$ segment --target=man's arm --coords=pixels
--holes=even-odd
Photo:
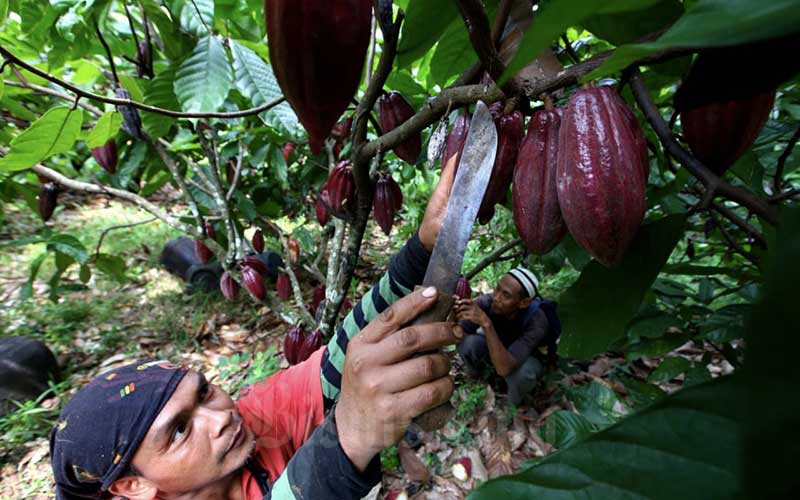
[[[513,372],[520,363],[505,347],[499,338],[492,322],[479,303],[482,298],[474,299],[460,299],[456,296],[454,308],[458,321],[473,323],[483,329],[486,339],[491,361],[497,373],[502,376],[506,376]]]

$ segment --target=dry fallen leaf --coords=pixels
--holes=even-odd
[[[481,434],[481,451],[486,463],[490,478],[511,474],[513,470],[511,466],[511,449],[507,433],[504,429],[499,429],[497,419],[494,413],[488,415],[487,425]]]
[[[422,461],[417,455],[415,451],[401,442],[398,446],[398,453],[402,467],[403,467],[409,480],[415,482],[420,482],[424,484],[428,484],[430,480],[430,474]]]

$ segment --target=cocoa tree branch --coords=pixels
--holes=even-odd
[[[792,198],[800,195],[800,189],[795,188],[775,196],[769,198],[769,203],[778,203],[784,200]]]
[[[284,102],[284,97],[275,100],[255,108],[233,112],[180,112],[166,109],[142,103],[129,99],[112,98],[86,91],[70,83],[60,79],[24,62],[0,44],[0,54],[8,61],[12,62],[26,70],[66,89],[81,97],[118,106],[129,106],[141,110],[181,119],[198,118],[217,118],[224,119],[245,117],[255,115],[268,110]]]
[[[721,179],[692,155],[678,143],[649,94],[637,68],[632,74],[630,82],[634,95],[640,108],[659,138],[666,152],[674,157],[712,193],[721,195],[746,207],[773,225],[777,225],[778,218],[777,213],[767,202],[743,189],[734,186]]]
[[[751,252],[747,252],[742,246],[737,243],[723,226],[719,222],[714,214],[709,212],[709,216],[716,222],[717,227],[725,240],[732,249],[744,257],[758,268],[758,259]]]
[[[774,192],[776,195],[780,193],[782,189],[783,173],[785,166],[785,164],[792,152],[800,137],[800,126],[792,136],[783,152],[779,158],[774,179]]]
[[[465,274],[467,281],[471,279],[487,267],[492,264],[500,260],[504,254],[518,246],[523,242],[519,238],[504,245],[491,253]]]
[[[154,221],[158,220],[157,216],[151,218],[136,222],[111,226],[106,228],[102,231],[97,244],[95,252],[95,255],[99,256],[102,244],[105,237],[108,233],[114,230],[121,229],[125,229],[135,227],[141,225],[147,224]]]
[[[96,33],[106,53],[110,66],[115,86],[116,87],[120,85],[120,82],[116,71],[116,67],[113,59],[113,55],[99,28],[99,25],[96,19],[94,21]]]
[[[501,0],[494,22],[491,33],[492,42],[496,50],[499,45],[513,5],[514,0]]]
[[[472,45],[484,68],[494,80],[498,81],[505,70],[505,66],[500,59],[494,43],[494,34],[489,25],[489,21],[481,0],[457,0],[457,6],[465,23]],[[510,94],[515,95],[518,91],[513,79],[503,87]]]
[[[755,243],[763,248],[767,248],[767,243],[765,238],[755,227],[743,220],[727,207],[716,203],[712,203],[710,208],[720,214],[753,238]]]
[[[26,81],[22,83],[8,80],[4,80],[3,85],[20,88],[26,88],[38,93],[47,95],[70,101],[74,101],[74,98],[69,95],[50,88],[31,83],[26,80]],[[79,106],[85,109],[97,118],[102,115],[103,111],[96,107],[88,103],[82,101],[79,102]]]
[[[204,222],[196,202],[192,196],[182,176],[181,176],[176,163],[169,155],[163,146],[159,142],[151,141],[151,145],[154,147],[169,171],[179,188],[183,197],[190,209],[197,225],[197,233],[205,237]]]
[[[239,143],[239,151],[234,172],[234,176],[232,180],[230,185],[229,190],[226,196],[226,200],[230,201],[236,189],[238,184],[241,177],[241,173],[243,165],[244,148],[242,146],[241,140]]]
[[[289,277],[292,288],[295,303],[303,322],[312,327],[315,323],[314,319],[308,311],[303,301],[302,292],[298,280],[290,263],[290,257],[291,253],[289,247],[287,239],[281,229],[273,222],[263,217],[259,217],[277,236],[283,249],[284,257],[284,263],[283,270]]]

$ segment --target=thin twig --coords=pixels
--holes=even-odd
[[[101,32],[97,21],[95,18],[95,27],[96,33],[98,37],[106,52],[109,62],[115,86],[115,88],[120,85],[120,82],[116,71],[116,67],[114,62],[112,53]]]
[[[139,42],[134,23],[133,18],[127,5],[127,0],[123,0],[122,2],[126,15],[136,48],[138,49]]]
[[[709,216],[717,223],[717,227],[725,240],[732,249],[744,257],[757,267],[758,267],[758,259],[755,255],[750,252],[748,252],[735,241],[724,227],[719,222],[713,214],[709,212]]]
[[[515,0],[501,0],[494,22],[491,33],[492,42],[496,50],[499,50],[500,42],[512,8]]]
[[[239,145],[239,152],[237,156],[237,160],[234,173],[234,176],[231,182],[226,198],[229,201],[232,197],[236,189],[241,176],[241,173],[243,165],[244,149],[240,140]]]
[[[200,10],[195,1],[196,0],[190,0],[196,11],[198,16],[200,19],[203,25],[206,29],[209,35],[213,34],[211,29],[206,22]]]
[[[303,322],[310,326],[315,326],[315,320],[308,311],[303,301],[302,292],[298,280],[290,263],[291,261],[289,245],[287,239],[280,228],[275,223],[264,217],[260,217],[262,221],[266,225],[276,234],[284,250],[284,262],[283,271],[289,277],[293,292],[293,296],[295,303]]]
[[[782,189],[783,173],[785,166],[787,160],[791,154],[800,137],[800,126],[792,136],[783,152],[779,158],[774,179],[774,193],[776,194],[780,193]]]
[[[469,271],[465,273],[465,277],[470,280],[488,266],[500,260],[505,253],[521,244],[522,240],[518,238],[502,246],[490,254]]]
[[[373,14],[371,20],[371,27],[369,47],[366,64],[365,77],[366,81],[370,81],[372,77],[372,73],[376,48],[377,43],[376,38],[377,22],[376,15],[373,10]]]
[[[151,145],[154,147],[164,163],[178,186],[184,199],[189,207],[192,214],[195,219],[197,229],[197,233],[204,235],[204,222],[196,202],[190,192],[186,183],[181,175],[175,162],[169,155],[166,150],[159,142],[151,141]]]
[[[13,81],[5,80],[3,85],[20,88],[26,88],[39,93],[66,100],[73,101],[73,97],[69,95],[47,87],[45,87],[28,82],[22,83]],[[88,103],[82,101],[78,104],[80,106],[88,111],[97,118],[102,115],[103,111],[96,107]]]
[[[568,55],[573,61],[575,63],[580,63],[580,58],[577,53],[572,46],[567,34],[562,34],[561,38],[565,46],[565,50]]]
[[[102,231],[97,244],[96,248],[95,255],[99,256],[102,244],[105,237],[109,232],[113,230],[130,228],[146,224],[158,220],[157,216],[148,219],[132,223],[111,226],[106,228]]]
[[[787,199],[789,199],[800,195],[800,189],[794,188],[793,189],[772,197],[768,199],[770,203],[778,203]]]

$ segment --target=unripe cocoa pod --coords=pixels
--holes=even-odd
[[[270,60],[277,80],[285,96],[308,133],[311,153],[318,154],[336,122],[349,105],[359,86],[371,31],[372,2],[368,0],[265,0],[264,5]]]
[[[48,182],[40,186],[38,198],[38,207],[41,218],[45,221],[48,221],[52,216],[57,205],[58,189],[58,185],[52,182]]]
[[[455,291],[455,295],[462,299],[467,299],[471,298],[472,292],[469,282],[466,277],[462,275],[459,279],[457,283]]]
[[[327,190],[323,189],[320,194],[316,201],[315,213],[319,224],[323,227],[326,225],[330,218],[328,210],[325,205],[329,205],[329,196]],[[327,200],[326,202],[323,200]]]
[[[264,252],[264,248],[265,242],[263,233],[261,229],[257,229],[254,234],[252,238],[252,245],[254,250],[259,254]]]
[[[116,169],[118,158],[116,146],[114,140],[110,140],[103,146],[91,149],[91,154],[100,166],[107,171],[112,174],[116,173]]]
[[[200,261],[204,264],[213,259],[214,255],[212,251],[208,247],[201,239],[195,239],[194,246],[196,255]]]
[[[295,264],[299,260],[300,250],[299,243],[295,238],[290,238],[288,242],[289,255],[289,259],[291,264]]]
[[[621,111],[613,87],[603,86],[579,90],[571,97],[562,121],[559,139],[557,179],[559,204],[568,229],[577,242],[601,263],[609,267],[619,264],[641,225],[646,207],[645,192],[646,184],[641,163],[641,156],[627,120]]]
[[[284,355],[290,365],[296,365],[299,361],[299,354],[302,348],[305,339],[307,335],[302,325],[294,325],[288,332],[284,339]]]
[[[345,215],[353,204],[355,193],[355,183],[352,169],[352,165],[350,161],[343,161],[338,164],[331,173],[329,178],[323,190],[327,191],[330,201],[329,207],[331,212],[335,215],[341,217]]]
[[[256,270],[249,266],[243,266],[241,271],[242,277],[242,284],[244,287],[252,297],[259,301],[263,301],[265,297],[266,292],[262,275]]]
[[[233,301],[237,299],[240,286],[239,284],[226,270],[222,275],[220,279],[220,288],[224,297],[228,300]]]
[[[284,145],[284,147],[282,151],[284,159],[287,164],[290,162],[291,155],[294,153],[295,149],[295,144],[291,142],[289,142]]]
[[[447,138],[444,153],[442,159],[443,166],[456,154],[456,170],[460,159],[460,155],[463,149],[469,131],[471,116],[465,112],[459,113],[451,130]]]
[[[514,220],[518,233],[528,249],[533,253],[539,255],[546,254],[562,240],[567,230],[558,201],[557,174],[559,147],[559,133],[561,121],[557,110],[538,110],[531,118],[526,135],[522,142],[513,175],[512,199]]]
[[[482,201],[477,217],[481,224],[489,223],[494,214],[494,205],[503,202],[512,180],[520,146],[524,132],[523,116],[518,110],[508,114],[503,114],[496,121],[498,139],[496,157],[491,176]]]
[[[267,273],[267,268],[265,264],[258,256],[253,255],[245,257],[241,260],[241,265],[250,267],[256,271],[263,276]]]
[[[390,234],[394,219],[395,212],[402,207],[402,193],[398,185],[390,175],[386,174],[381,174],[377,182],[374,195],[373,206],[376,221],[386,235]]]
[[[296,356],[296,363],[301,363],[307,359],[318,349],[322,346],[322,336],[321,331],[317,329],[309,335],[306,336],[303,341]]]
[[[276,283],[276,291],[277,295],[280,299],[284,301],[288,300],[291,294],[291,284],[288,275],[284,273],[280,273],[277,278]]]
[[[414,111],[411,106],[400,93],[396,91],[384,94],[379,100],[379,114],[381,129],[384,134],[396,128],[404,123],[414,115]],[[421,133],[416,133],[408,139],[394,147],[393,151],[401,159],[412,165],[416,163],[421,151],[422,144]]]

